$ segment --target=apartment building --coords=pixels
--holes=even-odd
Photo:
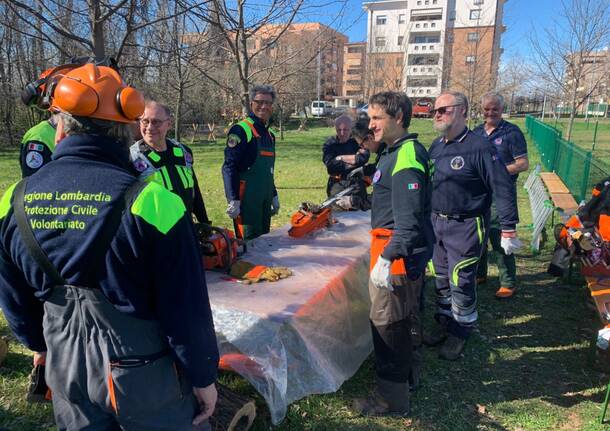
[[[263,54],[254,66],[263,69],[275,65],[276,73],[295,74],[295,83],[286,91],[302,91],[310,93],[310,97],[317,97],[319,91],[319,98],[329,101],[342,94],[344,58],[344,46],[348,41],[347,36],[321,23],[314,22],[310,23],[298,23],[290,24],[287,29],[285,24],[263,25],[248,41],[248,50],[252,52],[262,50]]]
[[[345,98],[360,101],[364,100],[365,94],[366,50],[367,46],[366,42],[357,42],[355,43],[348,43],[344,45],[344,49],[343,56],[344,60],[343,69],[344,70],[343,77],[342,93]]]
[[[444,89],[452,89],[464,92],[472,99],[495,87],[500,55],[500,37],[505,28],[501,25],[504,0],[380,0],[364,3],[363,7],[367,12],[367,68],[365,80],[365,93],[370,94],[384,90],[399,90],[414,98],[438,96]]]

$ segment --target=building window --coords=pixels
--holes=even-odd
[[[414,50],[419,50],[419,46],[417,44],[415,47],[414,45]]]
[[[416,23],[416,28],[420,28],[420,23]]]
[[[432,67],[428,67],[428,72],[432,72]]]
[[[466,63],[469,64],[474,63],[476,60],[476,56],[466,56]]]
[[[428,27],[428,23],[423,23],[423,27],[426,28]]]
[[[421,90],[420,88],[418,91],[419,94],[422,94],[423,92],[422,88]]]
[[[404,24],[406,21],[406,15],[404,14],[399,14],[398,19],[398,23],[400,24]]]
[[[414,73],[418,71],[418,68],[414,67],[413,70]]]
[[[433,0],[432,3],[434,5],[436,5],[438,3],[437,0]]]
[[[449,20],[455,20],[456,18],[456,12],[455,10],[451,10],[449,13]]]
[[[385,15],[380,15],[376,17],[376,24],[379,25],[386,25],[387,21],[387,16]]]
[[[425,5],[429,5],[429,0],[425,0]]]
[[[426,50],[427,48],[424,44],[422,47],[422,50]]]
[[[479,33],[477,32],[469,32],[467,36],[467,40],[470,42],[475,42],[479,40]]]
[[[422,1],[420,0],[418,0],[417,3],[418,6],[422,4]]]
[[[473,0],[473,4],[476,5],[482,5],[484,2],[484,0]]]
[[[398,36],[397,39],[397,43],[400,47],[402,45],[404,40],[404,36]]]
[[[433,28],[436,27],[436,23],[432,22],[430,26]]]
[[[472,20],[476,20],[480,19],[480,15],[481,11],[480,9],[472,9],[474,10],[470,10],[470,19]]]
[[[385,47],[386,43],[386,38],[384,37],[376,37],[375,42],[375,46],[378,47]]]
[[[427,89],[426,92],[426,94],[431,94],[431,90],[429,89]]]
[[[430,50],[433,50],[434,48],[433,44],[432,46],[431,44],[429,47]]]
[[[451,33],[447,35],[447,42],[449,43],[453,43],[454,41],[454,35]]]
[[[385,60],[381,58],[382,59],[376,59],[375,62],[375,66],[378,67],[383,67],[385,64]]]
[[[360,47],[348,47],[347,53],[361,53],[363,49]]]

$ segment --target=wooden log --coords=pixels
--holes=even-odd
[[[225,386],[217,382],[218,399],[214,413],[210,418],[210,423],[212,431],[246,431],[250,429],[256,416],[256,409],[254,400],[236,393]]]

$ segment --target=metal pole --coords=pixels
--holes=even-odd
[[[593,141],[591,153],[593,153],[595,149],[596,143],[596,137],[598,128],[598,124],[599,122],[600,121],[596,120],[593,137]]]

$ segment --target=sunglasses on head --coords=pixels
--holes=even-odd
[[[438,113],[438,114],[443,115],[447,113],[449,108],[460,106],[463,104],[453,104],[455,105],[450,105],[438,108],[432,110],[432,114],[435,115]]]

